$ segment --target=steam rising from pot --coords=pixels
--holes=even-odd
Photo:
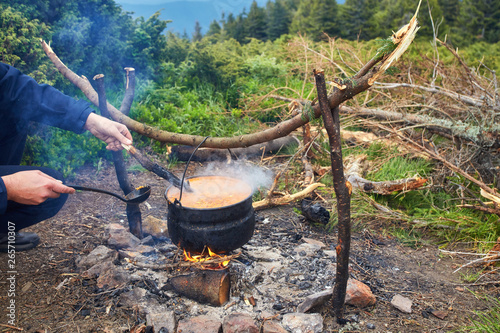
[[[201,169],[196,171],[197,174],[204,175],[213,175],[231,177],[243,180],[252,187],[252,192],[255,192],[257,189],[262,187],[267,188],[271,187],[274,179],[274,176],[272,171],[263,167],[256,165],[246,161],[234,161],[229,164],[221,162],[211,162]]]

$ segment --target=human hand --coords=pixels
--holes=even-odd
[[[124,125],[93,113],[91,113],[87,119],[85,126],[85,129],[89,130],[94,136],[98,138],[107,143],[106,149],[116,151],[123,149],[121,144],[132,145],[132,137],[127,127]]]
[[[32,205],[37,205],[42,203],[49,198],[58,198],[61,193],[69,193],[71,194],[75,192],[73,188],[63,185],[61,181],[54,178],[38,170],[30,170],[26,171],[21,171],[10,175],[2,176],[5,185],[7,190],[7,199],[21,204]]]

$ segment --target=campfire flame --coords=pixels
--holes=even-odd
[[[214,252],[208,247],[206,247],[207,251],[203,251],[201,254],[193,255],[189,252],[184,249],[184,260],[189,262],[198,263],[202,264],[202,267],[206,269],[223,269],[227,267],[230,263],[230,259],[225,255],[220,255]]]

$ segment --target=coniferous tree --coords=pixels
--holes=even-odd
[[[194,42],[199,41],[202,39],[202,29],[200,24],[198,20],[197,19],[195,23],[194,32],[192,37],[192,41]]]
[[[353,40],[357,39],[366,40],[372,39],[378,36],[378,32],[377,23],[374,16],[377,10],[378,0],[346,0],[339,13],[339,25],[341,28],[340,36],[344,38]]]
[[[497,43],[500,39],[500,1],[496,0],[464,0],[460,17],[460,25],[464,27],[466,32],[465,37],[475,40],[483,40],[490,43]]]
[[[461,1],[459,0],[438,0],[438,4],[439,4],[443,12],[443,16],[447,25],[451,27],[457,26],[457,22],[460,16],[460,7]]]
[[[339,28],[338,17],[338,6],[336,0],[301,0],[292,21],[290,28],[290,33],[300,33],[308,35],[311,38],[318,40],[324,37],[323,32],[332,37],[337,36],[340,32]]]
[[[409,0],[382,0],[379,4],[379,9],[375,14],[376,21],[380,30],[379,36],[390,36],[394,30],[395,32],[404,25],[408,23],[415,13],[419,1]],[[432,12],[433,19],[435,26],[443,15],[442,11],[437,0],[430,0],[422,2],[418,15],[419,26],[421,27],[417,35],[419,37],[433,37],[432,26],[429,14],[429,5]]]
[[[283,35],[288,33],[291,20],[290,13],[283,0],[277,0],[274,2],[268,1],[266,8],[268,16],[267,35],[270,40],[274,40],[278,38]]]
[[[246,17],[245,11],[236,17],[231,13],[227,16],[227,20],[225,21],[223,26],[224,36],[225,39],[229,39],[232,38],[236,40],[242,44],[245,40],[246,36],[245,19],[246,21],[245,15]]]
[[[267,40],[267,22],[266,15],[264,9],[259,7],[256,1],[254,0],[251,5],[250,10],[247,17],[245,21],[247,29],[247,36],[251,38],[255,38],[261,40]]]
[[[309,36],[310,38],[317,39],[319,34],[314,23],[314,11],[313,13],[311,2],[307,0],[302,0],[299,4],[296,12],[292,20],[290,27],[290,32],[294,34],[298,34],[298,33]]]
[[[338,6],[336,0],[318,0],[313,2],[314,4],[314,11],[317,15],[316,26],[320,34],[325,33],[331,37],[339,36],[340,29],[338,19]]]
[[[221,33],[221,27],[219,23],[214,19],[210,25],[206,35],[210,36],[212,35],[216,35]]]

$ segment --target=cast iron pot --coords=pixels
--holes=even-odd
[[[220,253],[228,252],[236,249],[242,246],[248,242],[252,236],[255,228],[255,213],[252,204],[252,193],[246,199],[231,205],[213,208],[192,208],[182,206],[178,200],[170,201],[167,194],[172,187],[169,187],[165,192],[165,197],[168,203],[168,231],[173,243],[189,252],[200,253],[208,246],[213,252]]]

